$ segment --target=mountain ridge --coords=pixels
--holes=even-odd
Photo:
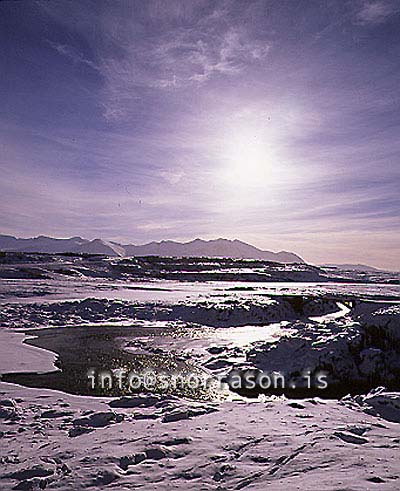
[[[338,269],[351,271],[366,272],[376,272],[383,271],[382,269],[375,267],[369,265],[356,263],[357,264],[349,263],[330,263],[326,264],[323,264],[322,267],[334,268],[338,268]]]
[[[92,240],[76,237],[61,239],[41,235],[33,238],[17,238],[12,235],[0,235],[0,250],[12,252],[74,253],[102,254],[121,257],[128,256],[147,256],[151,255],[176,257],[226,257],[242,259],[259,259],[285,263],[305,263],[303,259],[295,253],[286,251],[274,252],[260,249],[252,245],[237,239],[232,240],[223,238],[206,240],[197,238],[187,242],[181,242],[169,240],[153,241],[142,245],[128,244],[122,244],[97,238]]]

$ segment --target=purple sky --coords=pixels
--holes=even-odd
[[[0,232],[24,237],[37,235],[98,237],[136,243],[162,239],[237,238],[269,250],[293,250],[311,262],[361,262],[392,269],[400,268],[400,4],[397,0],[307,1],[264,0],[246,1],[54,1],[0,2],[0,150],[1,184]]]

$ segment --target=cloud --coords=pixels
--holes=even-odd
[[[203,85],[217,77],[233,77],[255,65],[262,65],[271,48],[267,33],[262,32],[257,35],[252,28],[254,14],[251,3],[241,6],[240,17],[235,3],[228,0],[216,4],[201,0],[190,2],[175,1],[165,2],[153,0],[137,8],[135,3],[129,4],[116,3],[106,9],[90,13],[93,30],[87,30],[88,10],[84,7],[80,8],[74,3],[69,10],[61,3],[39,2],[40,6],[47,15],[66,26],[74,34],[74,38],[88,47],[93,59],[82,53],[72,42],[68,43],[51,40],[47,43],[56,51],[76,64],[85,64],[98,72],[103,81],[100,104],[105,119],[109,121],[119,121],[130,115],[145,90],[167,92]],[[250,22],[243,22],[245,18]]]
[[[152,40],[134,41],[124,48],[124,55],[122,59],[107,57],[101,61],[100,69],[105,81],[104,117],[109,120],[122,118],[129,109],[130,103],[139,97],[139,88],[169,91],[204,84],[214,77],[221,76],[233,76],[241,72],[252,63],[261,63],[268,53],[271,47],[270,43],[251,39],[248,32],[243,29],[228,28],[225,32],[215,32],[206,22],[204,28],[181,28],[170,31]]]
[[[62,44],[54,42],[50,40],[47,40],[48,44],[56,51],[61,55],[66,57],[70,59],[73,63],[77,64],[81,63],[86,65],[92,68],[97,71],[99,71],[99,67],[92,61],[86,58],[72,46],[66,44]]]
[[[97,71],[102,78],[103,84],[99,102],[104,118],[108,121],[124,120],[134,111],[139,100],[143,99],[143,91],[173,92],[190,87],[199,87],[218,77],[234,77],[253,66],[263,65],[272,47],[267,32],[254,30],[254,2],[244,5],[238,10],[236,2],[225,0],[217,4],[203,0],[185,2],[174,0],[167,2],[153,0],[143,4],[117,2],[106,9],[88,10],[88,6],[72,3],[69,9],[62,3],[39,2],[38,6],[50,17],[67,28],[75,36],[68,38],[87,47],[91,56],[82,53],[72,41],[67,43],[52,39],[47,42],[56,52],[77,64],[83,64]],[[87,30],[87,20],[90,16],[93,29]]]
[[[385,22],[391,17],[396,14],[400,12],[400,5],[398,1],[383,0],[373,1],[367,0],[363,0],[359,6],[359,8],[356,13],[356,23],[363,25],[376,25],[381,24]]]

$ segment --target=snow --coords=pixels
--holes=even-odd
[[[158,409],[151,395],[141,397],[142,403],[132,408],[109,408],[109,401],[71,396],[50,391],[0,384],[0,390],[15,402],[18,419],[2,418],[3,443],[0,450],[3,489],[78,489],[130,489],[136,487],[146,489],[245,489],[260,490],[315,489],[324,490],[341,489],[364,490],[369,489],[398,490],[400,432],[397,424],[349,407],[339,401],[306,400],[300,404],[285,399],[225,402],[215,406],[202,406],[197,403],[173,399]],[[60,411],[58,416],[48,419],[42,416],[50,409]],[[0,408],[9,408],[8,402],[0,401]],[[149,403],[144,402],[146,397],[151,398]]]
[[[384,387],[379,387],[365,395],[360,395],[353,398],[349,397],[345,399],[347,404],[358,404],[364,412],[378,416],[389,421],[400,423],[400,393],[387,391]]]
[[[47,350],[25,344],[22,342],[35,336],[26,336],[25,334],[4,329],[0,329],[0,373],[26,372],[30,371],[38,373],[52,371],[56,369],[54,365],[56,356]]]
[[[324,323],[297,322],[291,325],[292,333],[290,337],[281,338],[273,343],[256,342],[246,358],[257,368],[267,372],[278,371],[286,374],[288,381],[295,381],[298,387],[302,376],[304,385],[307,382],[301,374],[309,372],[313,375],[324,372],[329,386],[346,391],[357,386],[363,387],[375,382],[378,385],[383,383],[394,384],[398,378],[400,366],[400,347],[399,343],[400,315],[398,308],[378,309],[378,315],[371,317],[378,320],[375,324],[371,324],[370,315],[367,316],[368,322],[361,322],[362,316],[355,322],[345,317],[339,322],[337,316],[334,321],[328,314]]]
[[[280,396],[253,393],[248,399],[224,387],[204,398],[152,391],[134,394],[126,392],[114,397],[73,395],[55,389],[33,388],[0,381],[0,489],[94,489],[265,490],[333,490],[391,490],[400,489],[400,329],[399,286],[393,284],[261,282],[184,282],[164,280],[127,281],[95,277],[85,280],[64,275],[64,279],[36,280],[2,280],[0,287],[0,373],[53,372],[64,348],[78,365],[85,349],[83,333],[105,333],[104,339],[118,341],[123,356],[168,357],[172,364],[183,363],[213,377],[224,377],[244,369],[266,372],[280,371],[304,388],[301,373],[327,371],[330,391],[306,391],[294,400],[289,390]],[[52,345],[58,353],[24,343],[27,339],[43,346],[55,337],[60,341]],[[91,272],[98,275],[105,262],[95,259]]]

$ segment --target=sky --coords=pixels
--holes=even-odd
[[[312,263],[364,263],[388,269],[400,269],[400,2],[388,0],[260,0],[50,1],[0,1],[0,233],[29,237],[38,235],[94,237],[139,244],[161,239],[236,238],[268,250],[291,250]]]

